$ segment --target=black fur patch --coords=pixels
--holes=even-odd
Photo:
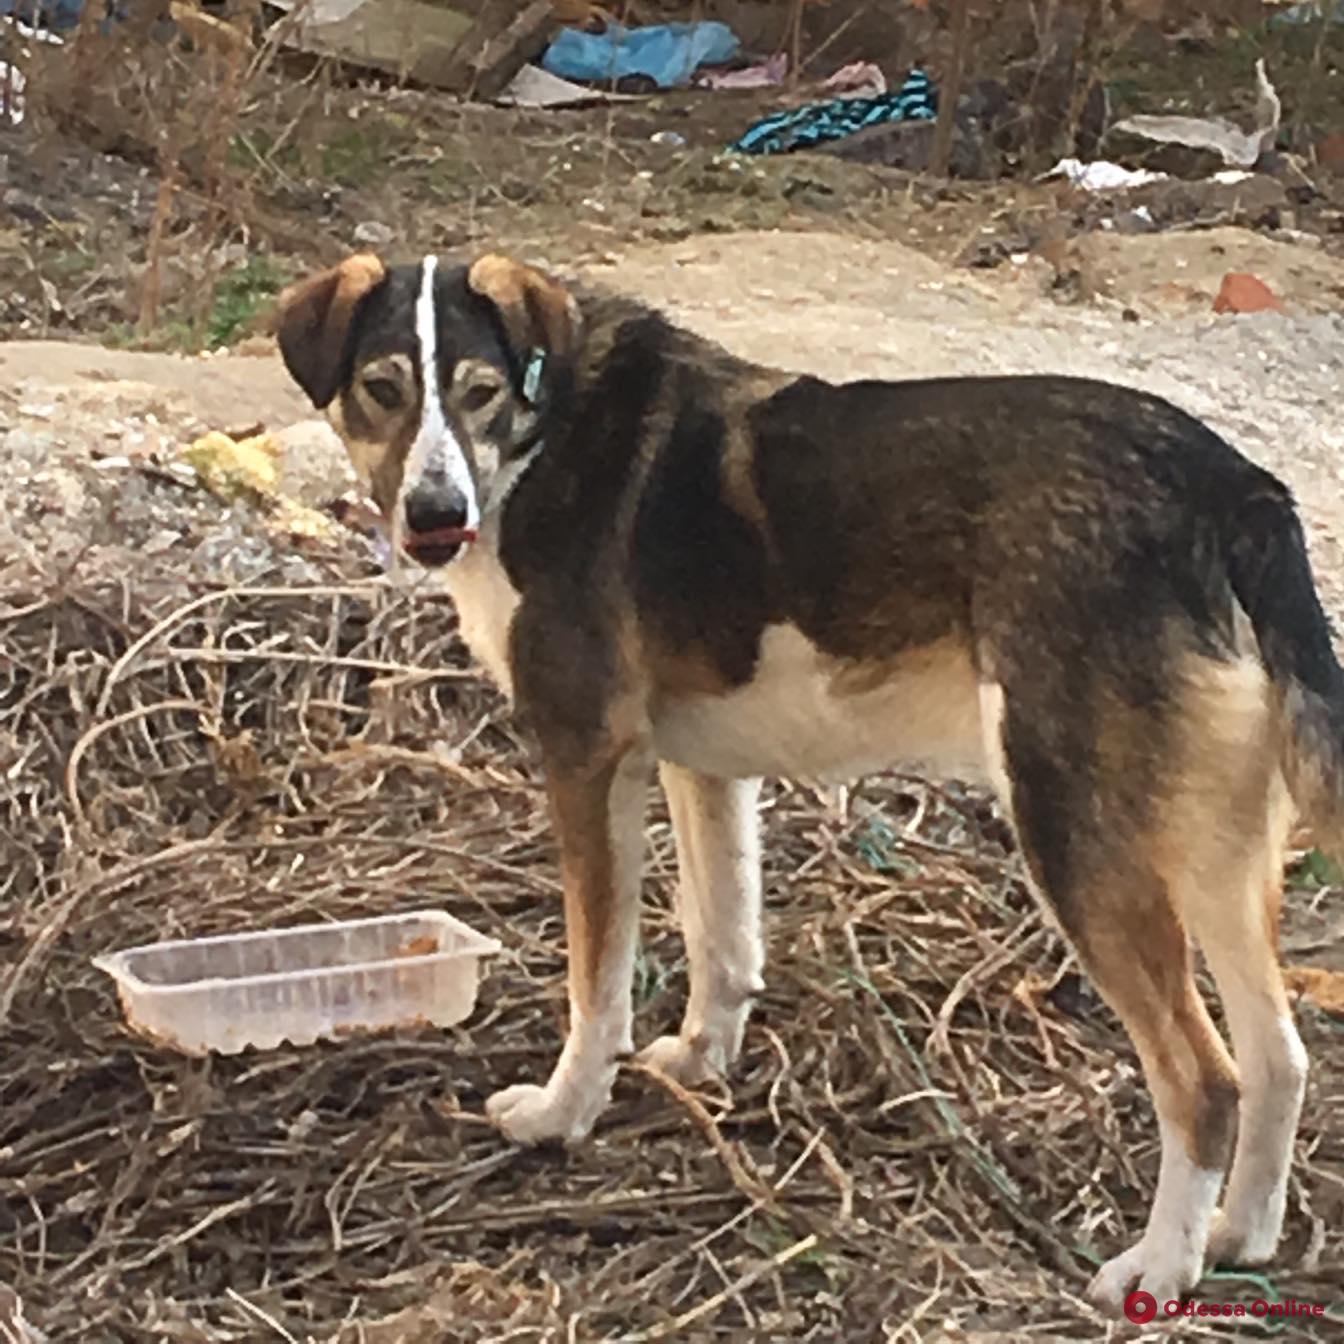
[[[669,650],[702,650],[721,677],[734,687],[748,681],[754,672],[762,629],[778,615],[763,539],[725,500],[723,470],[726,429],[723,417],[707,399],[708,390],[684,374],[679,380],[678,413],[652,467],[640,501],[633,534],[632,567],[636,607],[642,624]]]
[[[621,577],[616,522],[627,494],[664,373],[665,323],[653,314],[634,317],[620,327],[612,355],[571,406],[549,417],[543,448],[507,500],[502,518],[500,552],[506,574],[524,596],[511,631],[519,705],[548,718],[556,735],[580,758],[601,729],[616,677],[617,594],[611,585]]]

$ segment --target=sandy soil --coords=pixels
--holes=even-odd
[[[1344,371],[1344,262],[1312,247],[1274,242],[1246,230],[1225,228],[1196,233],[1130,237],[1093,233],[1052,261],[1025,255],[990,272],[953,268],[896,241],[868,242],[839,234],[774,232],[733,234],[616,250],[588,273],[661,306],[692,327],[752,359],[835,378],[1010,371],[1074,372],[1108,377],[1157,391],[1213,424],[1243,451],[1287,480],[1300,497],[1330,607],[1344,615],[1344,416],[1338,399]],[[76,453],[87,436],[112,433],[119,419],[150,416],[166,434],[287,424],[312,414],[273,353],[192,357],[113,350],[61,342],[0,343],[0,416],[14,424],[49,433]],[[1253,270],[1285,300],[1286,313],[1215,317],[1210,301],[1228,270]],[[339,463],[289,463],[291,482],[330,480]],[[1091,298],[1063,304],[1054,297],[1061,289]]]
[[[258,422],[277,426],[303,417],[309,406],[275,357],[250,358],[246,355],[192,356],[104,348],[84,343],[33,340],[0,343],[0,414],[18,421],[42,421],[49,417],[31,412],[59,400],[91,413],[106,413],[110,425],[120,416],[150,414],[185,431],[196,422],[217,429],[240,428]]]

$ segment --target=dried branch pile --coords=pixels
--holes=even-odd
[[[1155,1126],[1127,1044],[1031,908],[995,814],[974,795],[890,776],[856,789],[844,820],[805,789],[767,790],[770,971],[733,1092],[690,1095],[629,1069],[597,1140],[572,1154],[512,1151],[478,1117],[484,1095],[510,1080],[542,1077],[562,1039],[564,963],[555,867],[535,758],[465,661],[446,602],[389,593],[348,560],[315,554],[301,587],[260,578],[233,589],[184,564],[180,554],[104,545],[62,562],[20,546],[0,577],[0,1032],[0,1276],[52,1340],[914,1339],[961,1330],[1094,1338],[1105,1327],[1077,1299],[1094,1259],[1137,1235],[1155,1174]],[[440,905],[504,942],[466,1028],[205,1062],[180,1060],[125,1034],[109,982],[88,965],[91,954],[139,940]],[[1280,1293],[1326,1300],[1344,1276],[1338,1048],[1326,1019],[1303,1020],[1318,1070],[1303,1133]],[[683,952],[670,915],[672,846],[664,812],[655,808],[638,991],[640,1039],[675,1026],[685,994]]]

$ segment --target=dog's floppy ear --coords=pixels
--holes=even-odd
[[[342,378],[354,316],[362,300],[385,279],[387,272],[381,260],[370,252],[352,255],[338,265],[288,287],[279,296],[274,328],[282,356],[291,375],[318,409],[325,408],[335,396]]]
[[[468,270],[467,281],[469,288],[492,303],[499,313],[515,356],[524,361],[534,349],[561,356],[571,353],[577,344],[580,312],[574,299],[560,283],[538,270],[503,255],[487,254],[475,261]]]

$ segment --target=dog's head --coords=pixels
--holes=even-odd
[[[373,254],[358,254],[283,291],[274,325],[286,367],[317,408],[326,411],[388,525],[395,550],[426,566],[446,565],[474,538],[504,469],[539,443],[546,404],[578,336],[578,307],[557,281],[511,258],[487,254],[469,266],[441,267],[432,256],[417,264],[389,268]]]

